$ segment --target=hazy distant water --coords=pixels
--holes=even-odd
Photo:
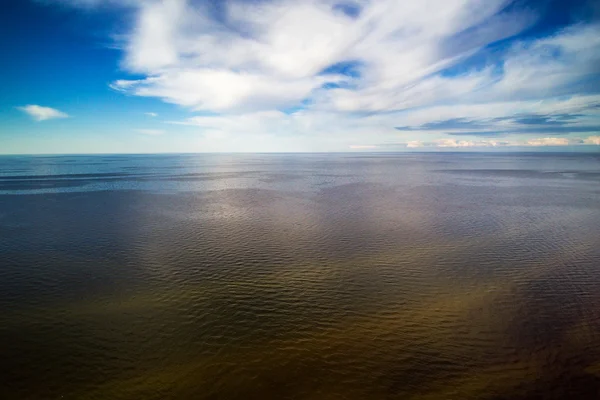
[[[342,154],[338,155],[193,155],[165,156],[0,157],[0,399],[459,399],[600,399],[600,154]]]

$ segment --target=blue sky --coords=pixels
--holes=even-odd
[[[22,0],[3,4],[0,16],[2,62],[0,66],[0,153],[104,153],[250,151],[396,151],[538,149],[598,150],[600,142],[600,5],[597,1],[521,0],[250,0]]]

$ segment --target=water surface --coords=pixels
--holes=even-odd
[[[600,154],[456,154],[202,155],[0,157],[0,372],[1,399],[600,399]]]

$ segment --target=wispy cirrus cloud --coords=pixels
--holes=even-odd
[[[373,2],[292,1],[250,2],[235,1],[223,3],[221,16],[215,16],[207,3],[178,0],[145,3],[140,5],[136,21],[125,47],[124,67],[133,72],[149,75],[146,79],[116,81],[113,88],[141,96],[159,97],[166,101],[199,110],[235,111],[269,109],[287,107],[309,98],[318,99],[318,106],[341,111],[381,111],[400,110],[430,101],[427,96],[439,97],[447,92],[470,91],[490,78],[486,70],[453,79],[445,79],[435,74],[464,60],[485,45],[517,34],[535,21],[535,15],[523,10],[516,12],[505,10],[510,0],[492,0],[483,5],[477,0],[428,1],[410,5],[392,0]],[[349,62],[360,64],[360,76],[344,74],[321,74],[332,66]],[[331,89],[322,88],[329,83]]]
[[[181,106],[193,113],[210,114],[184,119],[178,123],[197,126],[203,132],[222,136],[255,133],[308,135],[313,141],[322,140],[325,135],[349,146],[364,141],[355,139],[362,134],[407,138],[406,143],[443,143],[455,147],[469,147],[471,143],[505,143],[490,136],[517,138],[523,143],[534,137],[593,134],[600,126],[600,25],[592,19],[581,19],[534,34],[536,26],[545,22],[539,2],[504,0],[426,0],[417,2],[351,0],[281,0],[212,2],[189,0],[132,0],[118,5],[131,7],[134,18],[120,44],[123,52],[122,68],[137,77],[113,81],[111,88],[135,96],[152,97]],[[61,0],[68,3],[90,6],[115,5],[119,2],[107,0]],[[489,138],[482,141],[472,137]]]
[[[420,125],[396,127],[397,130],[406,132],[415,131],[436,131],[455,136],[504,136],[512,134],[541,134],[558,135],[600,132],[600,118],[582,110],[578,113],[569,113],[563,112],[552,114],[516,114],[508,116],[488,118],[479,118],[471,119],[463,117],[429,122]]]
[[[27,114],[36,121],[43,121],[52,119],[63,118],[67,118],[70,116],[63,112],[53,108],[36,105],[28,105],[17,108]]]

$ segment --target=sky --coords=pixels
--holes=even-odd
[[[0,154],[211,152],[474,151],[600,151],[600,2],[590,0],[85,0],[9,0],[0,5]]]

